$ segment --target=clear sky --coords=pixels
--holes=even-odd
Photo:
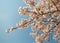
[[[17,23],[23,19],[24,18],[29,18],[18,14],[18,7],[20,6],[24,7],[22,6],[25,6],[24,2],[21,0],[0,0],[0,43],[33,43],[34,41],[34,40],[29,34],[31,31],[31,27],[29,27],[23,30],[16,30],[10,33],[9,34],[5,32],[5,30],[12,26],[16,26],[16,22]],[[43,42],[46,43],[58,43],[55,39],[54,41],[51,37],[50,41],[51,40],[50,42]],[[52,38],[52,35],[51,36]]]

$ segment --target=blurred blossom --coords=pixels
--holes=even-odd
[[[30,7],[22,7],[24,8],[19,7],[18,10],[19,14],[22,14],[27,16],[28,14],[29,17],[26,21],[26,19],[21,21],[21,22],[18,23],[16,27],[12,27],[7,30],[7,32],[10,32],[16,29],[21,28],[22,28],[22,29],[27,27],[31,25],[32,27],[32,33],[31,31],[30,35],[35,38],[35,42],[38,43],[43,43],[44,40],[49,42],[50,41],[50,37],[49,34],[52,33],[53,34],[53,38],[56,40],[60,41],[60,0],[41,0],[43,1],[37,0],[22,0],[27,4],[29,5],[26,5]],[[38,33],[42,31],[42,32],[44,33],[40,34]],[[46,21],[45,22],[45,20],[46,20]]]

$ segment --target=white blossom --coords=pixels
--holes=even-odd
[[[28,15],[29,17],[30,18],[26,20],[22,20],[22,22],[20,22],[17,24],[17,28],[15,27],[10,28],[6,31],[9,32],[10,32],[18,28],[22,28],[22,29],[27,27],[31,25],[32,29],[31,27],[32,31],[30,34],[31,36],[35,38],[35,42],[38,43],[43,43],[44,40],[49,41],[50,41],[50,37],[49,34],[52,33],[53,34],[53,38],[56,40],[60,41],[60,0],[42,0],[41,3],[40,0],[38,0],[39,1],[38,3],[37,1],[37,0],[29,0],[24,0],[25,3],[29,5],[26,5],[30,7],[23,7],[22,9],[20,6],[18,10],[19,14]],[[43,33],[38,33],[41,32]]]

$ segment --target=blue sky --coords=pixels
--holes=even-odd
[[[10,33],[9,34],[5,32],[5,30],[12,26],[16,26],[16,22],[17,23],[23,19],[24,18],[28,18],[24,16],[18,14],[18,7],[20,6],[24,7],[22,6],[26,6],[25,5],[22,0],[0,0],[0,43],[33,43],[34,41],[34,40],[29,34],[31,30],[30,31],[31,27],[29,27],[23,30],[16,30]],[[51,41],[49,42],[43,42],[46,43],[59,43],[51,38]]]

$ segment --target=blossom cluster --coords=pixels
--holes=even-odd
[[[53,34],[53,39],[60,41],[60,0],[23,0],[26,4],[28,6],[22,7],[24,8],[20,7],[19,8],[18,10],[19,14],[25,15],[30,17],[27,19],[25,19],[18,23],[16,27],[12,27],[7,30],[6,32],[10,32],[18,28],[24,29],[25,28],[31,25],[32,29],[31,27],[32,31],[30,34],[31,36],[35,38],[35,43],[43,43],[44,40],[49,42],[50,41],[50,37],[49,34]]]

